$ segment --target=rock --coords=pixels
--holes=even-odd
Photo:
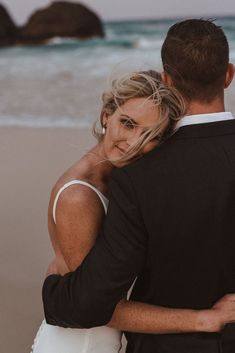
[[[38,44],[46,41],[54,37],[66,37],[82,39],[90,38],[96,36],[103,37],[104,33],[102,23],[98,16],[82,4],[64,1],[57,1],[52,3],[49,7],[36,11],[29,19],[26,25],[21,28],[19,35],[18,42],[25,44]]]
[[[13,44],[15,42],[17,33],[17,28],[4,6],[0,4],[0,46],[5,46]]]

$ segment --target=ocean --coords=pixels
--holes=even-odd
[[[168,28],[177,20],[160,20],[105,23],[106,38],[102,39],[94,39],[82,41],[67,39],[55,38],[45,45],[34,47],[19,47],[4,48],[0,50],[0,80],[1,84],[0,105],[0,126],[61,127],[89,127],[98,118],[101,106],[101,96],[103,91],[109,84],[112,79],[123,73],[150,68],[161,70],[160,49]],[[215,23],[222,26],[228,38],[230,46],[230,61],[235,63],[235,18],[219,18]],[[234,82],[226,94],[227,109],[235,113],[235,103],[234,99],[235,87]]]

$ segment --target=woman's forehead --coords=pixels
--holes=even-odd
[[[133,98],[129,100],[119,108],[119,113],[128,118],[134,123],[137,125],[140,125],[144,127],[148,127],[154,125],[159,115],[159,111],[158,107],[154,102],[153,100],[145,98]]]

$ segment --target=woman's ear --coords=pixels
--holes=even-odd
[[[229,63],[228,66],[227,72],[226,74],[224,88],[227,88],[231,83],[233,79],[235,71],[235,68],[233,64]]]
[[[109,115],[107,112],[104,112],[102,119],[102,127],[105,127],[106,129],[107,126]]]

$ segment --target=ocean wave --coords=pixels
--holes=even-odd
[[[0,114],[0,126],[71,127],[90,127],[100,111],[102,91],[110,84],[112,79],[122,74],[136,70],[143,70],[149,68],[161,69],[160,49],[167,30],[171,23],[164,21],[147,21],[145,22],[105,24],[106,38],[95,38],[88,40],[80,40],[72,38],[53,37],[46,45],[26,47],[21,46],[1,49],[0,64],[1,97]],[[235,63],[235,31],[234,20],[223,19],[223,25],[229,38],[231,62]],[[227,107],[234,112],[234,103],[235,81],[226,91]]]
[[[109,31],[108,35],[104,38],[94,38],[86,40],[82,40],[71,38],[55,37],[49,40],[45,45],[38,47],[40,49],[45,49],[67,50],[83,48],[108,48],[112,47],[127,48],[157,48],[161,46],[163,42],[163,36],[158,34],[153,34],[153,33],[148,36],[140,32],[138,35],[136,32],[127,34],[123,35]]]
[[[45,45],[44,46],[40,46],[40,48],[45,47],[45,49],[67,50],[83,48],[110,47],[131,48],[135,47],[135,42],[131,39],[119,38],[107,38],[101,39],[103,38],[97,38],[86,40],[76,40],[69,38],[54,37]]]
[[[163,39],[155,38],[151,38],[151,39],[143,37],[140,37],[136,42],[136,48],[145,49],[151,49],[149,50],[156,49],[160,49],[162,45],[163,41]]]

